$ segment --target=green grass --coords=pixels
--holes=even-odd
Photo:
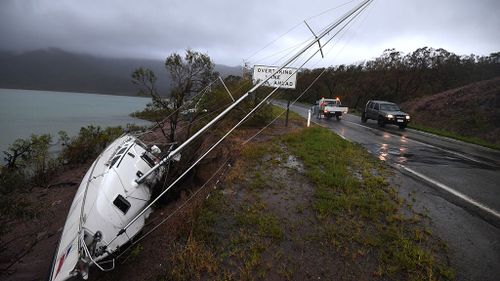
[[[272,106],[272,114],[273,118],[276,118],[279,114],[283,114],[277,119],[281,120],[285,120],[286,118],[286,112],[284,113],[282,112],[286,109],[285,108],[278,106],[274,105],[270,105]],[[289,122],[290,120],[299,121],[304,121],[305,119],[297,113],[292,110],[290,110],[289,113]]]
[[[500,150],[500,145],[491,142],[477,137],[470,136],[466,136],[447,130],[424,125],[422,124],[412,122],[408,124],[408,128],[410,128],[421,131],[431,133],[437,135],[446,137],[462,141],[469,143],[475,144],[493,149]],[[349,111],[349,115],[350,114],[361,117],[361,113],[358,111],[351,110],[353,111]],[[485,124],[485,122],[479,122],[474,126],[481,126]]]
[[[247,205],[243,206],[242,210],[236,214],[236,220],[239,226],[245,229],[256,227],[256,233],[257,235],[274,239],[279,240],[283,239],[283,232],[281,228],[280,224],[276,216],[266,212],[266,208],[261,202],[257,202],[251,205]]]
[[[431,127],[416,123],[411,123],[407,126],[410,128],[426,132],[442,136],[458,140],[486,147],[498,150],[500,150],[500,145],[492,143],[480,138],[468,136],[464,136],[457,133],[446,130]]]
[[[270,145],[266,143],[266,144],[247,145],[243,147],[241,153],[241,157],[248,161],[254,162],[259,160],[267,154],[274,148],[270,146]]]
[[[392,280],[454,280],[454,273],[443,259],[443,245],[433,238],[431,232],[420,223],[423,217],[410,211],[404,214],[400,211],[407,206],[397,195],[396,190],[389,185],[385,179],[390,173],[384,164],[373,157],[362,147],[343,140],[328,130],[320,128],[308,128],[259,144],[249,144],[242,149],[240,161],[236,162],[228,176],[230,185],[247,191],[226,197],[220,190],[213,191],[194,220],[186,239],[173,252],[167,271],[160,279],[169,280],[263,280],[275,273],[282,279],[292,279],[297,268],[280,245],[295,238],[286,236],[295,228],[301,228],[300,223],[290,223],[288,219],[274,213],[263,196],[282,189],[272,187],[279,186],[278,179],[270,177],[273,167],[279,163],[272,160],[278,157],[284,158],[284,151],[298,157],[303,163],[306,176],[314,188],[313,200],[298,205],[294,211],[304,217],[306,212],[315,226],[299,239],[309,245],[317,245],[319,251],[337,257],[350,280],[356,280],[363,276],[371,276],[375,279]]]
[[[395,190],[391,188],[382,176],[386,173],[384,166],[361,147],[346,141],[326,129],[320,128],[309,128],[286,136],[284,140],[291,152],[302,160],[307,170],[307,175],[316,185],[314,208],[320,221],[324,226],[323,239],[340,252],[359,253],[354,256],[362,256],[366,253],[372,253],[377,257],[378,267],[374,274],[397,279],[418,280],[449,280],[454,278],[453,272],[438,256],[440,246],[435,246],[430,235],[412,221],[413,217],[407,218],[400,213],[402,202],[397,196]]]
[[[249,280],[262,279],[270,268],[263,262],[263,256],[269,246],[282,240],[283,234],[282,226],[277,217],[269,213],[266,206],[261,201],[247,202],[239,207],[230,206],[221,191],[213,191],[196,218],[193,226],[186,241],[179,244],[169,262],[170,266],[163,275],[159,276],[159,280]]]

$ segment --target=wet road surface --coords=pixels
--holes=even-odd
[[[452,264],[457,270],[457,280],[499,280],[500,272],[500,152],[478,146],[409,129],[401,130],[396,126],[388,125],[384,128],[379,128],[374,120],[370,120],[366,123],[361,123],[360,117],[348,114],[341,121],[321,119],[312,116],[311,121],[319,125],[330,129],[345,139],[361,144],[371,153],[400,171],[394,179],[401,187],[399,191],[402,196],[408,198],[408,194],[412,194],[416,200],[414,208],[424,211],[431,217],[434,231],[447,243],[452,257]],[[299,104],[291,106],[292,110],[307,118],[308,106]],[[285,102],[275,101],[276,104],[286,108]]]

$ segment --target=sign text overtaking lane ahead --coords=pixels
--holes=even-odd
[[[295,89],[296,85],[296,79],[297,73],[295,68],[282,68],[278,73],[274,75],[267,81],[262,85],[265,86],[274,87],[274,88],[278,87],[288,89]],[[253,83],[255,84],[267,78],[273,74],[279,67],[266,66],[260,65],[255,65],[253,71]]]

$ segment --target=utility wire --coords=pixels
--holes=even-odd
[[[117,260],[119,258],[132,247],[136,245],[137,244],[156,230],[178,212],[183,208],[194,198],[207,186],[209,182],[213,180],[216,175],[222,170],[222,168],[226,166],[230,159],[231,158],[227,158],[212,175],[205,183],[185,200],[182,204],[166,217],[151,229],[147,232],[138,238],[125,249],[121,254],[117,256]]]
[[[285,109],[279,114],[270,122],[255,134],[243,142],[243,145],[247,144],[250,141],[256,137],[275,122],[280,117],[288,110],[286,109]],[[290,105],[294,105],[314,84],[318,81],[320,77],[326,73],[327,69],[328,68],[324,68],[321,72],[310,84],[294,101],[290,103]],[[348,26],[350,22],[357,18],[361,13],[364,10],[360,10],[352,19],[348,22],[334,35],[331,37],[333,38]],[[333,49],[334,44],[325,54],[325,56],[330,52],[333,50]],[[347,30],[340,36],[342,37],[347,31]],[[328,40],[326,44],[332,40]],[[345,48],[346,44],[342,49],[341,51]],[[336,55],[338,56],[340,52]]]
[[[247,57],[245,61],[248,61],[262,51],[267,48],[274,43],[285,36],[286,35],[291,32],[295,29],[303,24],[303,21],[299,21],[296,25],[293,26],[288,30],[279,36],[272,40],[261,48],[249,56]],[[338,9],[355,1],[356,0],[353,0],[346,2],[337,6],[330,8],[318,14],[309,17],[305,19],[307,20],[311,20],[310,19],[316,18],[334,10]],[[277,52],[280,53],[284,51],[284,50]],[[261,61],[264,59],[260,59],[257,61]]]
[[[355,1],[356,0],[352,0],[347,2],[346,2],[337,6],[330,8],[318,14],[311,16],[307,18],[306,19],[306,20],[310,20],[311,19],[316,18],[334,10],[335,10],[349,4]]]
[[[121,257],[127,250],[138,243],[143,239],[148,236],[164,223],[168,220],[185,206],[200,192],[204,189],[207,185],[220,171],[227,163],[229,161],[229,157],[212,175],[205,183],[173,212],[170,214],[159,223],[146,233],[137,240],[132,243],[124,252],[120,254],[117,258]],[[171,188],[172,186],[209,153],[236,128],[242,123],[246,121],[248,117],[262,105],[264,101],[268,98],[275,92],[280,88],[276,88],[250,112],[237,124],[222,138],[201,156],[184,174],[177,178],[175,182],[170,185],[167,189]],[[297,98],[293,101],[292,105],[296,103],[319,79],[327,70],[325,67],[323,70]],[[261,133],[273,123],[287,111],[285,110],[281,113],[263,128],[258,132],[242,143],[245,145],[254,138]],[[355,15],[353,19],[346,24],[329,40],[325,44],[325,45],[329,42],[338,34],[355,18],[365,9],[362,9]],[[315,51],[302,65],[303,66],[313,58],[320,50]],[[333,50],[333,46],[327,53],[326,54]],[[287,80],[292,76],[290,75]]]
[[[169,118],[187,105],[189,104],[187,103],[183,103],[180,107],[171,112],[168,116],[164,117],[161,121],[157,121],[157,123],[151,127],[145,132],[135,135],[138,137],[154,132],[154,131],[157,127],[162,126],[164,122],[166,122],[168,118]],[[219,81],[219,77],[218,77],[212,81],[204,88],[195,95],[191,100],[195,101],[194,100],[201,95],[208,89],[216,82]]]

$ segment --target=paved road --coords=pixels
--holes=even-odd
[[[341,121],[312,118],[313,122],[330,129],[345,139],[361,144],[370,152],[397,169],[401,195],[406,196],[410,193],[415,194],[417,201],[414,207],[428,213],[432,220],[434,231],[449,245],[452,256],[452,263],[458,271],[458,280],[499,280],[500,272],[500,152],[493,150],[409,129],[402,131],[396,126],[387,125],[383,129],[378,127],[375,121],[370,120],[366,123],[362,123],[359,117],[347,114]],[[290,108],[306,118],[309,106],[299,104]],[[284,107],[285,103],[277,101],[273,103]]]

